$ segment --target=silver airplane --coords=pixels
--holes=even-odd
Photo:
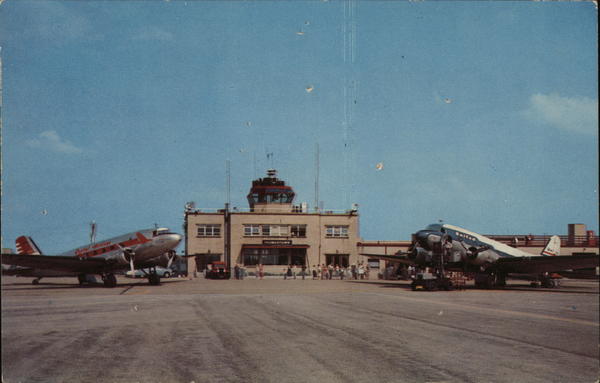
[[[533,276],[541,282],[543,287],[555,287],[555,283],[547,274],[565,270],[597,267],[600,259],[598,255],[560,255],[560,237],[552,236],[545,247],[539,255],[531,254],[462,228],[447,224],[433,224],[415,233],[413,239],[413,244],[408,252],[399,252],[394,255],[360,254],[367,256],[420,267],[432,267],[439,273],[445,270],[475,273],[475,286],[481,288],[501,287],[506,285],[506,278],[508,274],[522,274]]]
[[[102,241],[77,248],[58,255],[43,255],[31,237],[21,236],[16,239],[17,254],[2,254],[3,274],[22,276],[37,277],[31,282],[37,285],[42,277],[54,277],[77,276],[80,284],[87,282],[90,276],[100,275],[106,287],[115,287],[117,282],[114,273],[121,270],[151,268],[147,276],[151,285],[159,285],[160,278],[155,271],[156,266],[170,267],[176,256],[174,249],[178,246],[182,239],[180,234],[172,233],[166,228],[157,228],[137,231],[115,237]],[[3,265],[12,265],[8,269]]]

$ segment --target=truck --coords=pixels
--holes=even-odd
[[[418,290],[433,291],[438,289],[443,290],[449,291],[454,289],[453,283],[449,278],[442,274],[437,275],[427,272],[417,273],[411,285],[411,289],[414,291]]]
[[[206,279],[230,279],[231,275],[230,270],[226,266],[225,262],[221,261],[213,261],[209,266],[206,272]]]

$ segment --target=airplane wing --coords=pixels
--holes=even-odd
[[[496,268],[499,272],[510,273],[537,274],[547,272],[556,272],[571,269],[578,269],[598,267],[600,258],[598,255],[590,254],[591,255],[555,256],[543,256],[521,257],[501,258],[497,260]]]
[[[405,253],[390,255],[372,254],[360,253],[360,255],[369,257],[374,258],[376,258],[397,263],[412,265],[416,264],[405,254],[409,253]]]
[[[107,271],[114,268],[114,264],[102,258],[93,258],[81,259],[72,257],[62,256],[34,255],[16,254],[2,254],[1,261],[2,264],[19,266],[32,268],[53,270],[69,272],[88,273],[92,274]]]

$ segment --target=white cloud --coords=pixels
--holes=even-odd
[[[547,124],[559,129],[586,134],[596,134],[598,129],[598,100],[585,97],[563,97],[556,93],[552,93],[547,95],[537,93],[531,96],[529,108],[524,111],[524,115],[532,120]]]
[[[31,147],[38,148],[44,148],[55,152],[71,154],[78,154],[83,152],[83,150],[77,147],[68,141],[61,138],[56,131],[52,130],[41,132],[38,137],[25,142]]]
[[[142,41],[174,41],[174,35],[170,32],[157,27],[151,27],[138,31],[132,38],[133,40]]]

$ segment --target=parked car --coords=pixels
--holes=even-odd
[[[131,270],[130,270],[126,272],[126,276],[132,278],[146,278],[149,273],[150,273],[150,268],[145,268],[147,269],[134,270],[133,275]],[[175,273],[170,269],[169,269],[161,267],[156,267],[156,272],[159,277],[164,278],[170,278]]]

